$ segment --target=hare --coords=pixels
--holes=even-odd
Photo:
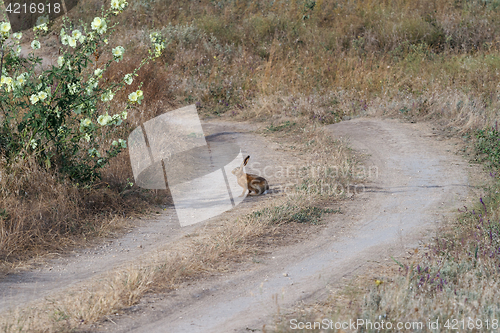
[[[232,169],[232,173],[237,177],[237,181],[240,186],[243,187],[243,192],[239,197],[243,197],[248,189],[250,195],[258,195],[265,194],[266,191],[270,189],[267,181],[265,178],[252,174],[248,174],[243,172],[243,168],[248,162],[251,156],[247,156],[241,165],[233,170]]]

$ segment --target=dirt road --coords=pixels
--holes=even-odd
[[[427,125],[402,123],[396,120],[358,119],[327,126],[334,136],[349,137],[353,149],[368,155],[365,165],[371,169],[373,181],[362,190],[358,189],[354,199],[343,204],[342,213],[328,216],[324,229],[303,241],[279,248],[252,263],[243,264],[237,272],[196,282],[165,295],[147,295],[142,301],[102,326],[93,328],[92,331],[143,332],[246,332],[250,329],[260,330],[280,308],[289,307],[299,300],[312,300],[327,294],[331,286],[338,284],[341,280],[359,272],[373,261],[388,261],[390,255],[402,255],[406,249],[418,246],[418,241],[465,201],[468,192],[467,163],[455,155],[452,142],[439,141]],[[90,278],[128,260],[136,260],[149,251],[194,230],[198,225],[180,229],[169,216],[174,212],[166,212],[161,217],[161,222],[148,221],[125,237],[91,251],[87,250],[51,263],[46,267],[33,272],[10,276],[0,281],[0,311],[22,302],[46,296],[71,284]],[[215,128],[232,134],[234,139],[244,139],[246,150],[258,156],[268,156],[271,164],[286,163],[287,155],[279,152],[279,148],[247,134]]]
[[[359,272],[368,264],[388,260],[390,255],[402,255],[406,249],[418,246],[418,241],[465,201],[468,192],[467,163],[452,153],[454,147],[452,143],[439,141],[426,125],[401,123],[395,120],[357,119],[327,127],[337,137],[349,137],[353,148],[370,156],[367,165],[379,170],[373,182],[367,185],[366,189],[343,207],[343,214],[331,216],[325,229],[307,241],[278,249],[256,263],[242,268],[237,273],[205,281],[201,281],[167,295],[151,295],[113,322],[102,327],[101,331],[134,332],[245,332],[262,329],[263,324],[269,323],[279,308],[290,307],[298,300],[312,300],[327,294],[331,286],[338,284],[343,279]]]

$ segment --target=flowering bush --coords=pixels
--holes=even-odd
[[[34,29],[35,37],[31,44],[32,50],[26,58],[20,57],[21,45],[20,46],[21,33],[10,35],[10,23],[0,21],[0,44],[2,51],[0,66],[1,75],[0,84],[0,159],[4,159],[8,164],[13,161],[31,155],[42,165],[48,169],[53,168],[80,183],[94,182],[100,175],[99,170],[126,147],[126,141],[116,138],[119,127],[127,117],[127,111],[135,103],[140,103],[143,97],[142,91],[138,90],[130,94],[127,106],[118,114],[111,114],[110,103],[118,91],[131,84],[137,72],[142,66],[160,56],[165,46],[161,36],[156,33],[151,34],[152,45],[149,56],[143,60],[133,72],[125,75],[120,82],[103,82],[102,75],[112,63],[122,60],[126,50],[120,45],[112,49],[110,60],[103,64],[97,64],[98,57],[117,23],[112,24],[111,19],[125,9],[128,4],[125,0],[113,0],[109,9],[103,11],[101,17],[97,17],[91,22],[90,27],[83,25],[79,31],[67,19],[63,19],[63,27],[60,32],[61,46],[57,65],[45,70],[41,69],[41,60],[34,51],[42,47],[38,39],[41,33],[47,32],[47,18],[40,19]],[[108,147],[103,147],[106,142],[110,142]]]

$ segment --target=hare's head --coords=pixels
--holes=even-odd
[[[236,175],[237,176],[241,175],[243,172],[243,167],[247,164],[250,157],[251,156],[247,156],[244,160],[240,166],[232,170],[232,174]]]

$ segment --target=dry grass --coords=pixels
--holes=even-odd
[[[175,102],[182,104],[198,102],[205,115],[244,114],[255,111],[253,104],[270,96],[309,100],[335,95],[344,97],[331,99],[327,110],[332,116],[326,121],[337,121],[346,115],[356,115],[381,110],[381,106],[402,105],[393,112],[417,116],[433,114],[453,122],[458,112],[461,117],[460,124],[469,128],[489,124],[497,115],[497,78],[500,64],[496,36],[500,28],[495,19],[496,8],[493,3],[481,5],[473,1],[368,1],[360,5],[330,1],[317,1],[313,10],[307,10],[308,1],[271,2],[237,1],[210,2],[206,1],[187,2],[181,8],[172,2],[135,3],[134,10],[125,14],[126,19],[135,19],[141,26],[132,39],[129,30],[121,32],[122,41],[132,50],[145,43],[147,27],[161,30],[170,44],[161,60],[165,68],[165,80],[161,88],[168,87],[169,97],[175,96]],[[309,111],[299,114],[311,118],[316,114]],[[164,94],[154,94],[163,100]]]
[[[28,263],[30,258],[41,257],[49,253],[62,253],[76,246],[87,246],[95,237],[103,237],[128,225],[125,217],[146,213],[152,205],[169,203],[165,191],[147,191],[128,185],[129,180],[133,180],[128,154],[125,153],[113,160],[104,173],[101,182],[86,187],[82,187],[60,178],[58,174],[45,169],[30,159],[25,159],[10,165],[0,164],[0,271],[5,272]]]
[[[496,2],[438,0],[400,1],[370,1],[360,4],[331,1],[204,1],[186,1],[182,6],[170,1],[136,2],[122,16],[122,22],[134,22],[118,31],[118,39],[112,43],[125,45],[128,51],[139,55],[146,45],[150,29],[160,30],[167,39],[168,46],[153,74],[162,83],[152,85],[144,91],[150,91],[150,107],[160,102],[170,106],[196,103],[204,115],[239,115],[255,111],[253,104],[270,96],[309,100],[342,94],[340,99],[331,99],[326,121],[340,121],[343,116],[377,113],[388,105],[394,113],[420,117],[432,115],[454,122],[458,112],[461,120],[456,124],[468,129],[490,124],[498,114],[497,83],[499,68],[497,7]],[[92,19],[102,1],[85,1],[71,14],[87,21]],[[300,114],[312,119],[315,114],[309,111]],[[140,79],[149,84],[150,77],[145,76]]]

